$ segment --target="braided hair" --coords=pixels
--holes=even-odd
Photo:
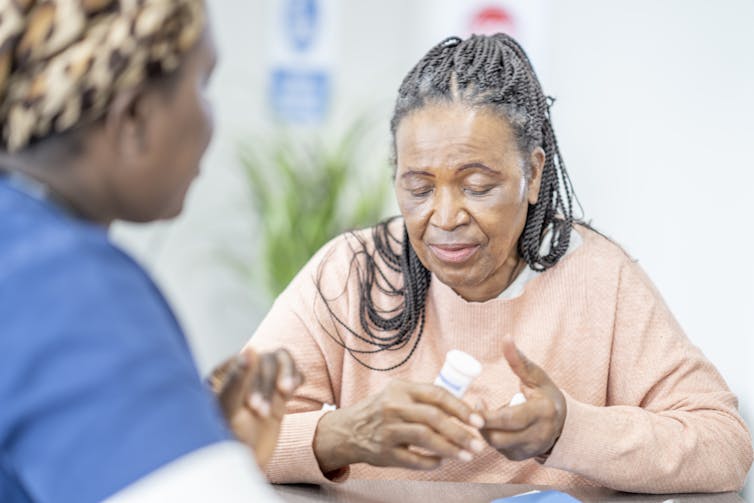
[[[503,33],[489,36],[473,35],[465,40],[455,37],[448,38],[435,46],[412,68],[400,86],[391,124],[394,164],[396,159],[395,138],[397,127],[407,115],[428,105],[445,102],[461,102],[468,106],[492,110],[511,124],[519,150],[523,154],[530,154],[537,146],[543,149],[545,157],[537,203],[529,205],[525,225],[518,242],[519,254],[533,270],[541,272],[553,267],[567,252],[573,221],[573,205],[575,198],[571,182],[561,156],[550,118],[550,110],[553,100],[545,95],[526,54],[515,40]],[[331,336],[362,364],[370,369],[387,371],[402,365],[412,356],[423,333],[427,293],[432,275],[420,261],[409,241],[405,226],[400,241],[389,229],[392,219],[379,223],[373,230],[374,251],[368,251],[363,239],[354,251],[354,258],[364,257],[363,265],[358,268],[359,304],[361,333],[348,327],[327,307],[336,323],[373,349],[359,350],[346,344],[339,334]],[[409,353],[396,364],[383,368],[372,368],[360,358],[359,354],[400,349],[407,345],[415,333],[415,337]],[[373,294],[377,292],[402,298],[399,308],[385,311],[376,307]],[[395,286],[386,281],[382,266],[401,274],[403,285]],[[549,239],[549,247],[542,247],[544,239]],[[526,167],[525,177],[531,177]]]
[[[150,79],[175,73],[188,50],[199,40],[206,22],[206,8],[204,0],[42,0],[10,1],[0,1],[0,151],[15,153],[44,138],[65,133],[103,116],[117,92],[138,86]]]

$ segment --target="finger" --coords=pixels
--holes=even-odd
[[[484,420],[486,425],[486,412],[489,408],[486,402],[483,398],[480,397],[476,402],[474,408],[475,412],[480,415]]]
[[[278,367],[276,358],[274,353],[264,353],[259,355],[258,362],[259,370],[258,381],[254,383],[254,389],[251,394],[255,402],[254,407],[261,417],[268,417],[270,412],[271,403],[276,389]],[[258,398],[254,399],[255,394]]]
[[[525,432],[513,433],[509,432],[493,431],[489,432],[486,437],[491,446],[495,448],[510,460],[519,461],[534,457],[543,452],[541,439],[538,438],[539,434],[531,430]]]
[[[278,392],[279,393],[275,393],[270,404],[269,417],[277,421],[282,421],[284,416],[287,411],[287,397],[282,394]]]
[[[507,406],[495,411],[487,412],[485,419],[486,419],[485,430],[500,430],[512,432],[523,430],[530,426],[540,418],[540,407],[538,401],[531,401],[520,405],[514,406]]]
[[[218,394],[220,391],[226,378],[228,372],[235,362],[235,358],[233,357],[226,360],[215,368],[207,379],[207,382],[214,393]]]
[[[250,379],[250,387],[247,394],[248,398],[248,402],[247,403],[250,409],[259,416],[265,417],[269,410],[265,410],[266,404],[264,396],[261,389],[263,378],[263,360],[262,355],[254,354],[252,377]]]
[[[413,423],[397,425],[391,428],[388,433],[390,442],[395,445],[407,445],[419,447],[424,449],[443,458],[453,458],[465,461],[470,461],[473,457],[471,453],[451,443],[431,429],[425,425]]]
[[[517,432],[512,432],[497,430],[485,430],[483,434],[485,438],[492,447],[499,450],[519,450],[526,445],[530,443],[530,434],[525,431]]]
[[[403,447],[393,448],[391,465],[405,468],[421,470],[431,470],[439,467],[442,462],[442,458],[434,456],[420,454]]]
[[[497,417],[496,415],[497,411],[491,409],[484,398],[479,398],[476,403],[475,409],[483,418],[485,423],[484,428],[479,430],[482,433],[483,429],[488,427],[488,421],[493,417]]]
[[[433,406],[424,404],[414,404],[401,409],[398,414],[400,418],[407,422],[427,425],[444,438],[458,447],[462,449],[467,449],[477,453],[482,451],[485,446],[484,442],[461,424],[441,410]]]
[[[245,397],[244,390],[244,384],[250,376],[252,371],[245,355],[240,354],[231,359],[230,363],[225,370],[224,378],[219,386],[219,390],[217,394],[218,400],[226,418],[236,411],[244,402]]]
[[[257,374],[256,370],[258,359],[257,354],[250,348],[243,348],[240,354],[245,358],[245,363],[248,369],[242,381],[243,385],[240,400],[243,401],[248,397],[250,393]]]
[[[465,403],[443,388],[429,384],[419,383],[406,383],[409,385],[408,390],[412,397],[417,401],[433,405],[441,409],[448,414],[457,418],[463,422],[476,428],[480,428],[484,426],[484,420],[479,414],[475,412]]]
[[[503,339],[503,353],[511,369],[521,380],[524,385],[531,388],[539,387],[550,384],[550,380],[546,373],[538,366],[532,362],[518,349],[510,335],[506,335]]]
[[[287,397],[292,395],[293,393],[303,381],[303,376],[297,369],[294,359],[287,350],[281,348],[275,351],[275,356],[277,360],[278,370],[277,389]]]

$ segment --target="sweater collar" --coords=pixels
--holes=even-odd
[[[498,300],[511,300],[520,297],[524,292],[527,285],[535,278],[544,272],[533,270],[528,264],[516,277],[512,283],[502,292],[495,298],[482,302],[467,301],[460,296],[449,286],[441,282],[436,275],[432,272],[432,284],[437,286],[440,290],[446,290],[447,293],[459,299],[468,304],[484,304],[488,302],[494,302]],[[583,239],[575,225],[572,230],[568,248],[561,260],[572,253],[582,245]],[[550,246],[550,240],[546,238],[549,236],[550,230],[545,235],[540,250],[541,255],[549,252]]]

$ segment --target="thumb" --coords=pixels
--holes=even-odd
[[[510,335],[506,335],[503,340],[503,353],[511,369],[521,380],[523,385],[529,388],[536,388],[551,384],[550,380],[546,373],[538,366],[528,359],[518,348]]]

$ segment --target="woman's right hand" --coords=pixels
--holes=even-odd
[[[427,470],[438,467],[444,458],[454,458],[469,462],[472,458],[472,452],[481,452],[486,444],[475,429],[484,427],[483,419],[463,402],[442,388],[429,384],[395,380],[390,382],[382,392],[354,405],[327,413],[320,420],[315,434],[313,447],[322,472],[326,474],[354,463],[364,462],[376,466],[390,466]]]

